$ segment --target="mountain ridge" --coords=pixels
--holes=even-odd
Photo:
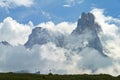
[[[39,45],[43,45],[49,42],[55,43],[58,47],[63,47],[67,49],[76,50],[80,51],[84,48],[87,47],[92,48],[96,50],[102,54],[103,55],[104,55],[103,50],[103,48],[99,37],[99,33],[103,31],[102,30],[100,26],[95,22],[95,18],[93,14],[91,13],[85,13],[83,12],[80,19],[78,19],[78,23],[76,28],[72,31],[72,33],[68,36],[67,37],[58,32],[57,33],[57,34],[46,28],[38,27],[37,27],[33,29],[31,34],[30,35],[28,40],[25,44],[25,45],[27,48],[31,48],[33,46],[37,44]],[[75,47],[70,47],[73,46]]]

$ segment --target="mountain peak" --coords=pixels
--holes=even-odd
[[[83,12],[81,16],[82,21],[83,20],[92,21],[94,23],[95,18],[93,14],[91,13],[87,13]]]
[[[5,46],[10,46],[10,44],[6,41],[1,41],[0,44],[7,45]]]
[[[71,34],[73,36],[82,36],[80,35],[85,36],[79,39],[81,39],[86,40],[88,43],[87,47],[93,48],[97,50],[98,51],[103,54],[103,50],[101,42],[99,36],[99,32],[103,31],[102,30],[100,26],[95,22],[95,18],[93,14],[91,13],[85,13],[83,12],[80,19],[78,19],[78,21],[77,28],[74,30],[73,31]],[[88,37],[84,37],[86,36],[88,36]]]
[[[37,27],[33,29],[31,34],[29,35],[29,39],[28,40],[24,45],[28,48],[32,48],[32,46],[37,45],[35,44],[40,45],[41,45],[45,44],[49,42],[53,42],[54,43],[58,46],[62,46],[64,37],[63,34],[62,34],[58,32],[57,33],[57,34],[50,30],[46,28],[38,27]]]
[[[70,49],[74,50],[78,50],[78,51],[83,49],[84,47],[88,47],[94,49],[103,54],[103,49],[99,36],[99,32],[101,29],[101,27],[95,22],[95,18],[93,14],[91,13],[82,13],[80,20],[79,18],[78,21],[77,28],[74,30],[73,31],[71,34],[72,35],[67,36],[67,37],[64,35],[58,32],[57,33],[52,31],[47,28],[37,27],[33,29],[31,34],[30,35],[28,40],[25,44],[26,47],[29,48],[33,48],[31,47],[37,44],[38,45],[43,45],[49,42],[51,42],[55,44],[56,46],[61,47],[65,47],[66,49],[70,48]],[[71,48],[71,46],[75,46],[73,47]],[[75,44],[74,42],[75,40]],[[76,45],[77,44],[79,45]]]
[[[85,13],[83,12],[80,19],[78,19],[78,21],[77,28],[71,33],[73,34],[77,35],[75,34],[80,34],[87,31],[90,31],[94,33],[95,32],[100,32],[101,31],[101,27],[95,22],[95,16],[91,13]]]
[[[35,32],[39,32],[41,29],[41,27],[37,27],[32,30]]]

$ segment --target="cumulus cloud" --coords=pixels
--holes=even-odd
[[[66,0],[66,4],[63,5],[63,7],[71,7],[75,5],[80,4],[84,2],[84,0]]]
[[[3,22],[0,23],[0,37],[1,35],[0,41],[6,41],[13,45],[15,45],[22,44],[22,45],[28,40],[28,36],[30,35],[32,28],[33,28],[35,27],[33,23],[32,22],[31,20],[28,24],[21,24],[19,23],[15,20],[10,17],[8,17],[4,19]],[[75,29],[76,25],[76,23],[64,22],[60,22],[62,23],[54,24],[51,20],[50,22],[42,23],[41,23],[38,25],[36,25],[44,28],[47,28],[53,31],[59,31],[61,33],[65,34],[69,34]]]
[[[17,0],[0,0],[0,7],[10,8],[22,6],[29,7],[32,5],[33,5],[34,1],[35,0],[19,0],[21,1]]]
[[[47,72],[51,69],[54,73],[68,73],[70,69],[71,69],[75,70],[74,69],[75,63],[74,62],[78,59],[80,59],[76,57],[78,56],[73,55],[72,58],[74,61],[68,62],[67,63],[65,54],[66,50],[64,48],[56,47],[57,46],[53,43],[48,43],[42,46],[37,46],[39,45],[34,46],[31,50],[27,49],[23,46],[17,46],[13,47],[11,46],[7,46],[0,44],[0,52],[1,50],[0,59],[0,71],[8,72],[10,71],[14,72],[17,71],[26,70],[31,72],[35,72],[36,70],[40,70],[42,74],[43,73],[49,73]],[[74,65],[72,65],[73,63]],[[68,68],[69,67],[71,68]]]
[[[108,74],[108,73],[114,76],[116,76],[120,74],[120,64],[115,62],[113,62],[115,63],[111,66],[104,68],[102,68],[98,69],[96,73],[103,73]]]
[[[58,61],[60,60],[61,61],[65,60],[65,57],[63,53],[66,53],[64,51],[66,50],[63,49],[58,47],[58,49],[55,44],[51,43],[49,43],[47,44],[40,47],[42,48],[40,48],[42,52],[41,56],[42,54],[42,58],[45,58],[49,60]],[[50,52],[55,52],[53,53],[47,54]],[[51,51],[48,51],[49,50]],[[60,53],[62,54],[59,54]],[[53,59],[53,57],[54,57],[54,58]]]
[[[101,37],[102,44],[105,50],[104,50],[107,55],[108,53],[108,55],[113,57],[116,58],[120,58],[120,53],[119,55],[120,47],[120,34],[119,36],[120,32],[120,29],[118,23],[119,25],[120,20],[116,18],[114,18],[111,16],[105,16],[104,13],[104,9],[100,9],[96,8],[91,11],[95,16],[96,18],[96,22],[99,23],[99,24],[101,27],[103,31],[103,33],[101,33],[100,39]]]
[[[104,9],[102,9],[94,8],[91,12],[95,15],[96,18],[96,22],[99,23],[99,24],[101,27],[103,31],[100,35],[99,35],[103,46],[104,52],[107,55],[113,59],[113,65],[110,66],[105,68],[101,68],[97,71],[100,72],[102,72],[109,73],[113,75],[115,75],[119,73],[120,75],[120,67],[119,69],[120,63],[120,53],[119,55],[120,47],[120,37],[119,33],[120,35],[120,30],[119,26],[120,20],[116,18],[114,18],[111,16],[105,16],[104,13]]]
[[[18,23],[17,21],[12,19],[11,17],[8,17],[4,19],[3,22],[0,23],[0,41],[6,41],[13,45],[23,44],[27,41],[28,37],[28,36],[31,32],[31,29],[29,25],[26,25]]]
[[[44,23],[40,23],[38,26],[45,28],[47,28],[53,31],[58,31],[64,34],[67,34],[65,33],[70,34],[76,27],[76,22],[74,23],[67,22],[63,22],[56,24],[51,21]]]
[[[7,46],[0,44],[0,52],[1,50],[0,59],[0,71],[9,72],[9,71],[14,72],[24,70],[32,72],[39,71],[41,71],[41,73],[48,73],[49,70],[52,70],[53,73],[68,74],[75,74],[88,73],[92,73],[92,68],[94,68],[98,69],[99,67],[102,68],[108,66],[108,64],[111,64],[110,59],[106,57],[106,58],[101,55],[97,53],[96,52],[96,51],[92,49],[88,49],[81,52],[79,53],[81,54],[77,54],[74,52],[70,52],[69,54],[69,50],[62,48],[58,47],[53,43],[48,43],[41,46],[35,45],[31,50],[27,49],[23,46],[17,46],[13,47],[11,46]],[[85,51],[90,51],[88,50],[93,51],[89,54],[90,53],[85,54],[84,55]],[[94,55],[97,58],[93,58]],[[71,53],[73,54],[70,54]]]

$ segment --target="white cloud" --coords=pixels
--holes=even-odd
[[[100,35],[100,39],[101,39],[104,51],[107,55],[113,59],[113,65],[109,66],[105,68],[102,68],[98,69],[97,73],[104,73],[108,74],[109,73],[113,75],[115,75],[120,74],[120,53],[119,55],[120,49],[120,27],[119,29],[120,25],[119,26],[120,22],[120,19],[114,18],[111,16],[105,16],[104,13],[104,9],[102,9],[94,8],[91,12],[95,15],[96,19],[96,22],[99,23],[99,24],[101,27],[103,31]]]
[[[69,50],[62,48],[58,47],[53,43],[48,43],[41,46],[37,46],[39,45],[34,46],[31,50],[27,49],[23,46],[18,46],[10,47],[12,46],[7,46],[0,44],[0,53],[1,51],[0,58],[0,71],[7,72],[11,72],[25,70],[32,72],[34,72],[38,70],[42,73],[49,73],[47,72],[51,69],[53,73],[68,74],[73,74],[92,73],[96,73],[96,71],[94,72],[92,72],[94,68],[98,70],[99,72],[104,73],[107,69],[103,71],[100,70],[103,69],[101,70],[105,69],[106,67],[110,67],[114,66],[110,63],[112,63],[111,59],[107,58],[108,57],[103,57],[102,55],[98,53],[93,49],[87,49],[87,48],[83,50],[83,51],[78,54],[77,54],[74,52],[69,52]],[[115,68],[117,70],[119,70],[117,65]],[[120,74],[118,73],[114,74],[116,75]],[[91,53],[88,53],[89,52]],[[93,58],[94,57],[96,58]]]
[[[75,24],[77,23],[64,22],[60,22],[62,23],[55,24],[51,21],[44,23],[40,23],[38,26],[45,28],[47,28],[53,31],[58,31],[64,34],[66,33],[69,34],[75,29],[77,25]]]
[[[63,5],[63,7],[71,7],[75,5],[80,4],[84,2],[84,0],[66,0],[66,4]]]
[[[29,7],[32,5],[33,5],[34,1],[35,0],[0,0],[0,7],[10,8],[22,6]]]
[[[120,74],[120,64],[115,62],[113,62],[115,63],[111,66],[104,68],[97,69],[99,70],[95,73],[103,73],[108,74],[108,73],[114,76],[116,76]]]
[[[26,49],[24,46],[17,46],[13,47],[9,46],[5,46],[0,44],[0,53],[1,51],[0,58],[0,71],[8,72],[11,71],[15,72],[13,71],[27,70],[31,72],[35,72],[36,70],[40,70],[42,74],[43,73],[48,73],[48,72],[51,68],[52,72],[57,73],[68,73],[73,71],[73,70],[77,71],[76,63],[73,62],[77,62],[79,59],[80,58],[76,55],[72,55],[72,57],[73,57],[71,62],[68,62],[67,63],[65,54],[66,50],[64,48],[56,47],[55,44],[51,43],[47,43],[49,44],[46,44],[42,46],[36,46],[38,45],[34,46],[31,50]]]
[[[0,41],[6,41],[13,45],[24,44],[28,39],[29,34],[30,36],[31,30],[31,29],[35,27],[33,23],[31,21],[27,24],[21,24],[17,22],[18,21],[12,19],[11,17],[8,17],[4,19],[3,22],[0,23],[0,37],[1,35]],[[69,34],[75,29],[76,25],[76,23],[62,22],[58,24],[54,24],[53,22],[47,22],[45,23],[40,23],[38,26],[45,28],[47,28],[53,31],[59,31],[61,33],[65,34]]]
[[[6,17],[8,18],[5,18],[3,22],[0,23],[0,41],[6,41],[13,45],[23,44],[27,41],[28,37],[28,36],[31,32],[31,30],[30,26],[18,23],[18,22],[14,20],[10,17]]]
[[[90,69],[92,71],[90,72],[96,73],[96,71],[100,68],[102,68],[107,67],[112,65],[112,59],[108,57],[103,57],[103,55],[102,55],[97,51],[94,49],[90,48],[86,48],[84,49],[80,52],[80,53],[82,57],[82,60],[78,63],[80,68],[86,69]]]
[[[58,61],[59,62],[59,61],[63,61],[66,59],[65,56],[63,53],[65,53],[65,49],[63,49],[59,47],[56,47],[56,45],[52,43],[48,43],[49,44],[43,45],[40,48],[42,53],[41,53],[41,55],[43,59],[53,60],[53,61]],[[53,53],[51,53],[52,51]],[[48,50],[50,50],[48,51]],[[50,53],[49,52],[50,52]],[[48,53],[49,53],[49,54]],[[61,54],[60,53],[61,53]]]
[[[104,11],[105,10],[96,8],[91,11],[95,16],[96,18],[96,23],[97,21],[100,25],[103,31],[103,33],[101,35],[102,44],[105,50],[103,51],[107,52],[105,53],[112,57],[116,58],[120,58],[120,53],[119,55],[120,49],[120,34],[119,36],[120,32],[120,29],[118,23],[119,25],[120,20],[116,18],[114,18],[111,16],[106,16],[104,15]]]

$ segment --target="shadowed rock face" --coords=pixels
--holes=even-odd
[[[77,27],[71,34],[72,36],[76,36],[77,35],[78,36],[89,32],[88,37],[89,35],[93,38],[89,39],[88,40],[88,47],[93,48],[97,50],[101,53],[103,54],[103,50],[102,45],[100,39],[98,35],[100,34],[98,33],[102,31],[102,30],[100,26],[96,23],[95,22],[95,18],[93,14],[91,13],[82,13],[82,15],[80,19],[78,21]]]
[[[57,35],[53,32],[45,28],[37,27],[33,29],[31,34],[30,35],[28,40],[26,44],[25,42],[25,46],[28,48],[32,48],[32,46],[37,45],[35,44],[40,45],[41,45],[45,44],[49,42],[53,42],[54,43],[58,46],[62,47],[63,39],[64,41],[64,36],[62,34],[58,33]]]
[[[78,33],[78,35],[88,30],[94,32],[92,33],[97,33],[98,31],[98,34],[101,30],[100,26],[96,23],[95,22],[95,18],[93,14],[91,13],[82,13],[82,15],[80,19],[78,21],[77,27],[72,33],[72,34],[77,35]]]
[[[0,42],[0,44],[7,45],[5,46],[10,46],[10,45],[7,41],[4,41]]]
[[[80,51],[84,48],[87,47],[92,48],[96,50],[102,54],[103,54],[103,50],[102,45],[100,39],[98,35],[100,34],[98,33],[102,31],[102,30],[100,26],[96,23],[95,22],[95,18],[93,14],[91,13],[82,13],[81,17],[78,21],[78,23],[76,29],[74,30],[73,31],[69,37],[65,37],[65,36],[58,32],[59,33],[54,33],[54,32],[49,30],[45,28],[37,27],[33,29],[31,35],[30,35],[28,40],[26,44],[24,45],[28,48],[30,48],[35,45],[37,45],[35,44],[41,45],[45,44],[49,42],[53,42],[53,43],[57,45],[55,46],[63,47],[67,49],[75,50],[79,52]],[[82,45],[85,43],[87,42],[87,44],[86,45]]]

